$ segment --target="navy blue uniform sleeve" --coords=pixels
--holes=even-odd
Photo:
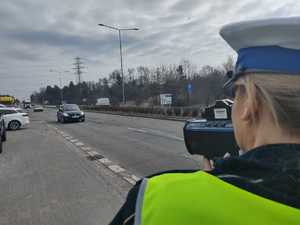
[[[141,181],[140,181],[136,183],[129,192],[128,194],[125,202],[118,212],[114,218],[111,222],[110,225],[133,225],[134,223],[135,207]]]

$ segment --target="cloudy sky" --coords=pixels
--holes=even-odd
[[[139,31],[123,32],[124,56],[125,70],[139,65],[152,66],[163,64],[177,64],[183,59],[188,59],[199,67],[206,65],[218,66],[234,53],[219,36],[218,32],[221,26],[228,23],[237,21],[262,18],[296,16],[300,14],[300,1],[290,0],[216,0],[212,1],[204,0],[48,0],[0,0],[0,50],[1,54],[0,67],[0,94],[10,94],[22,99],[27,97],[42,86],[59,84],[59,73],[53,71],[71,71],[62,75],[62,83],[66,84],[76,78],[72,70],[75,56],[81,57],[85,67],[83,77],[85,81],[97,80],[115,69],[119,68],[120,63],[117,32],[96,26],[100,23],[126,28],[139,27]]]

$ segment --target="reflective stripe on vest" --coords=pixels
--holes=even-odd
[[[199,172],[181,174],[177,173],[165,174],[148,179],[144,179],[140,187],[136,205],[135,225],[300,225],[300,210],[276,202],[251,193],[225,182],[207,173],[199,171]]]

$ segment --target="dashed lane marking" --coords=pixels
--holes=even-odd
[[[133,185],[138,181],[140,180],[140,178],[134,175],[127,172],[127,170],[116,164],[109,159],[103,156],[96,151],[93,151],[93,148],[87,146],[82,142],[81,142],[65,132],[64,132],[53,126],[49,125],[47,125],[53,129],[65,139],[70,142],[80,150],[84,152],[89,160],[94,161],[95,161],[97,166],[101,166],[100,165],[104,166],[109,169],[114,173],[121,177],[124,180]],[[127,128],[135,131],[145,133],[147,133],[147,131],[141,129],[131,128]]]
[[[91,147],[81,147],[82,150],[86,151],[90,151],[91,149]]]
[[[125,171],[126,170],[118,165],[112,165],[107,167],[112,170],[112,171],[116,173],[120,173]]]
[[[147,128],[143,129],[128,127],[128,131],[129,130],[136,132],[143,133],[151,135],[154,135],[167,138],[179,141],[184,141],[184,139],[180,137],[174,136],[176,135],[171,135],[164,132],[158,130],[148,129]]]
[[[136,181],[130,178],[126,177],[124,177],[124,179],[133,185],[135,185]]]
[[[80,142],[76,142],[75,145],[80,147],[85,145],[83,144],[85,143]]]
[[[99,153],[95,151],[90,151],[86,153],[91,156],[99,155]]]
[[[135,128],[128,127],[128,130],[131,130],[137,132],[144,133],[148,133],[146,130]]]
[[[74,139],[72,136],[66,136],[65,139],[69,140]]]
[[[107,165],[112,163],[112,161],[110,161],[110,160],[106,158],[102,158],[102,159],[97,160],[103,164]]]
[[[131,177],[135,182],[136,180],[136,182],[140,180],[141,178],[134,175],[131,175]]]

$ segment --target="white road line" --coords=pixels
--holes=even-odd
[[[137,128],[128,127],[128,130],[134,131],[135,132],[146,133],[155,135],[168,138],[180,141],[184,141],[184,139],[180,137],[178,137],[174,135],[169,134],[158,130],[149,129],[145,128],[141,129]]]
[[[81,147],[82,150],[87,151],[91,150],[93,148],[89,147]]]
[[[166,137],[172,139],[178,140],[180,141],[184,141],[184,139],[180,137],[166,133],[159,130],[147,129],[148,133],[161,136]]]
[[[127,177],[123,177],[123,179],[124,179],[130,183],[130,184],[135,185],[136,183],[136,181],[132,179]]]
[[[85,145],[83,144],[85,143],[80,142],[76,142],[75,145],[80,147]]]
[[[123,179],[130,183],[130,184],[135,185],[138,180],[142,179],[134,175],[131,175],[127,174],[126,170],[118,165],[114,164],[113,163],[112,161],[107,158],[101,158],[103,159],[98,159],[97,161],[103,164],[115,173],[120,175]],[[92,149],[91,147],[85,147],[84,144],[77,139],[73,139],[73,137],[55,127],[49,126],[50,127],[54,128],[59,133],[66,139],[74,144],[80,148],[77,148],[86,151],[89,156],[93,157],[101,154],[95,151],[88,151]],[[131,130],[138,132],[144,133],[148,133],[147,131],[142,129],[132,128],[129,127],[128,129]]]
[[[124,169],[118,165],[112,165],[107,167],[109,168],[109,169],[116,173],[120,173],[125,171],[125,169]]]
[[[142,129],[134,128],[128,127],[128,130],[131,130],[136,132],[147,133],[147,131]]]
[[[110,160],[106,158],[102,158],[102,159],[97,160],[103,164],[108,165],[106,164],[110,164],[113,162],[111,161]]]
[[[86,152],[91,156],[99,155],[99,153],[95,151],[88,151],[90,152]]]
[[[66,136],[68,137],[64,137],[69,140],[74,139],[72,136]]]
[[[134,175],[131,175],[131,177],[134,181],[138,181],[142,178],[140,178]]]

